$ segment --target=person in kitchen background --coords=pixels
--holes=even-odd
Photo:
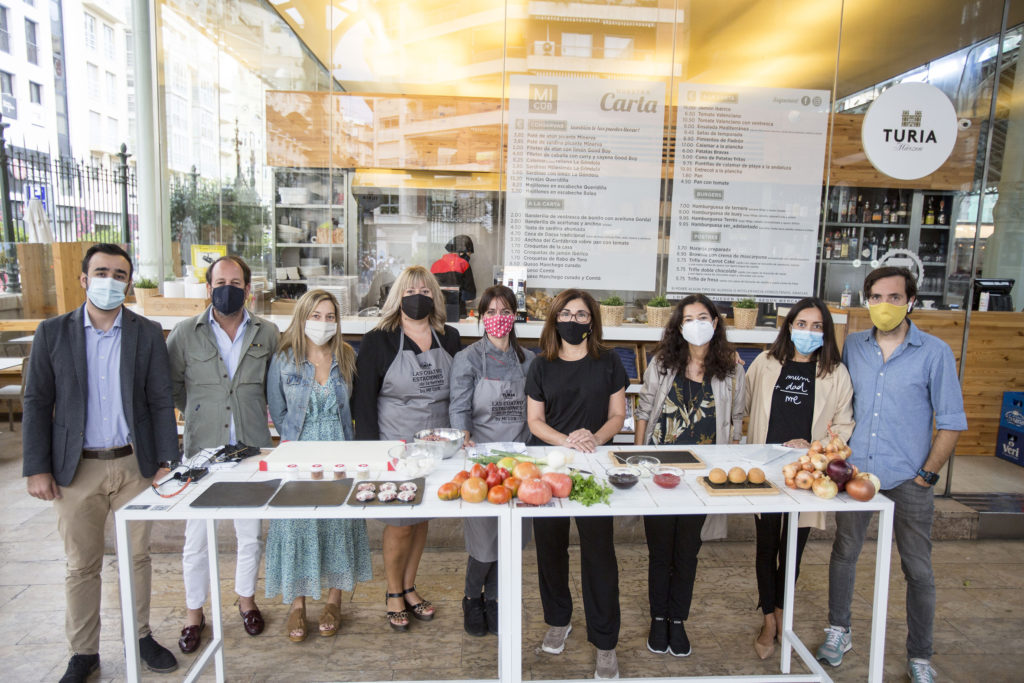
[[[355,350],[342,339],[338,303],[332,294],[322,289],[307,291],[297,302],[291,323],[282,335],[268,372],[267,387],[269,410],[282,441],[348,441],[353,437],[349,395],[355,369]],[[268,598],[278,595],[291,607],[285,628],[290,641],[300,642],[306,638],[306,595],[319,601],[323,584],[328,587],[327,600],[318,620],[318,633],[324,637],[333,636],[340,628],[342,590],[352,591],[356,582],[372,580],[372,566],[365,519],[274,519],[270,522],[266,552],[265,592]]]
[[[470,261],[474,248],[473,241],[468,235],[460,234],[454,236],[445,246],[446,254],[432,264],[430,270],[442,287],[457,287],[459,291],[459,317],[465,317],[467,310],[467,302],[476,298],[476,287]]]
[[[540,338],[541,353],[529,367],[526,384],[528,426],[531,433],[530,445],[554,445],[590,452],[611,441],[623,426],[626,413],[625,392],[629,380],[618,356],[603,345],[600,307],[588,292],[569,288],[552,299]],[[611,516],[586,516],[575,518],[580,540],[582,589],[588,639],[597,649],[595,679],[618,678],[617,644],[621,620],[619,604],[618,573]],[[544,652],[560,654],[572,629],[571,620],[573,604],[569,586],[569,564],[568,551],[570,522],[568,517],[536,517],[534,523],[539,584],[545,622],[549,627],[541,646]]]
[[[725,325],[714,303],[701,293],[683,298],[675,307],[644,375],[636,413],[635,445],[658,444],[726,444],[740,442],[744,412],[744,372],[734,348],[726,339]],[[684,624],[689,613],[706,515],[648,515],[643,518],[649,553],[648,581],[651,622],[647,646],[650,651],[684,657],[692,652]],[[725,515],[713,515],[708,525],[725,525]],[[720,532],[716,530],[709,535],[716,537]]]
[[[402,440],[412,444],[416,431],[449,426],[449,402],[452,359],[462,346],[457,329],[447,325],[441,290],[434,276],[423,266],[411,266],[402,271],[389,291],[378,325],[363,336],[357,358],[352,404],[356,440]],[[416,591],[415,578],[426,541],[429,521],[416,518],[402,519],[384,519],[383,551],[385,568],[387,617],[392,628],[399,631],[408,630],[410,609],[415,618],[426,622],[434,618],[435,608]]]
[[[456,354],[452,367],[449,415],[452,427],[465,431],[467,442],[485,443],[498,442],[525,442],[530,435],[526,420],[526,375],[535,355],[532,351],[522,348],[515,334],[516,298],[512,290],[501,284],[486,288],[478,303],[478,315],[486,333],[481,339]],[[462,520],[468,554],[463,605],[465,632],[476,637],[498,632],[497,580],[497,520],[489,517],[469,517]],[[524,543],[528,541],[528,525],[524,524]]]
[[[746,410],[748,417],[747,444],[779,443],[792,448],[809,448],[811,440],[829,441],[828,427],[845,442],[853,432],[853,388],[848,371],[842,363],[832,318],[825,303],[813,296],[799,301],[790,308],[771,347],[757,356],[746,373]],[[786,516],[780,513],[755,514],[756,544],[755,567],[763,625],[753,644],[760,659],[770,658],[782,633],[785,565]],[[795,571],[798,577],[801,558],[811,527],[825,528],[824,512],[800,513]]]

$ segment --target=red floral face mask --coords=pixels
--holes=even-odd
[[[487,334],[496,338],[502,338],[509,334],[515,321],[515,315],[496,315],[483,319],[483,325]]]

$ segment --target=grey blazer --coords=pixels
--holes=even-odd
[[[88,389],[83,305],[74,311],[42,322],[37,328],[33,342],[25,385],[23,424],[23,476],[51,472],[59,486],[70,486],[79,463],[83,446]],[[159,325],[124,308],[122,318],[120,376],[123,411],[142,477],[153,477],[161,461],[178,461],[179,455],[166,345]]]

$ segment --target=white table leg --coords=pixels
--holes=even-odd
[[[887,616],[887,607],[894,510],[892,505],[879,511],[879,519],[877,539],[875,579],[873,603],[873,610],[869,667],[869,681],[873,683],[882,683],[883,679],[885,636]]]
[[[785,554],[786,560],[785,589],[782,630],[783,634],[780,644],[781,656],[780,667],[781,673],[789,674],[791,670],[792,643],[788,635],[793,629],[794,616],[796,569],[796,558],[799,512],[794,512],[784,513],[784,517],[787,521],[787,530]]]
[[[522,671],[522,645],[523,641],[522,626],[522,544],[523,538],[522,527],[523,519],[532,524],[532,518],[512,515],[511,510],[508,516],[509,560],[507,568],[509,579],[506,583],[508,602],[502,602],[501,613],[508,616],[507,636],[503,640],[502,651],[507,652],[510,662],[509,677],[501,680],[513,683],[523,680]],[[506,624],[502,623],[501,628],[505,630]]]
[[[211,614],[213,622],[214,643],[217,649],[214,656],[215,662],[215,672],[216,680],[221,683],[225,680],[223,642],[223,629],[221,609],[221,598],[219,576],[219,556],[216,527],[217,519],[207,519],[207,537],[211,584],[210,588]]]
[[[511,617],[511,605],[518,602],[511,598],[511,587],[514,579],[519,573],[512,570],[512,557],[518,554],[510,550],[514,544],[512,540],[512,524],[510,510],[506,507],[497,518],[498,526],[498,599],[499,609],[498,642],[499,646],[498,671],[498,679],[509,683],[515,680],[513,670],[513,656],[518,651],[511,646],[513,632],[519,632]]]
[[[128,531],[129,521],[122,516],[115,513],[116,541],[124,643],[126,662],[126,676],[129,681],[139,681],[141,677],[141,667],[135,613],[135,593],[131,541]]]

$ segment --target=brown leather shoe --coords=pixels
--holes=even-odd
[[[194,653],[198,648],[201,642],[201,633],[205,626],[205,615],[202,615],[200,625],[188,625],[182,629],[180,638],[178,640],[178,646],[182,653],[187,654]]]
[[[242,622],[246,633],[252,636],[258,636],[264,631],[265,624],[260,611],[258,608],[243,612],[239,606],[239,612],[242,618]]]

